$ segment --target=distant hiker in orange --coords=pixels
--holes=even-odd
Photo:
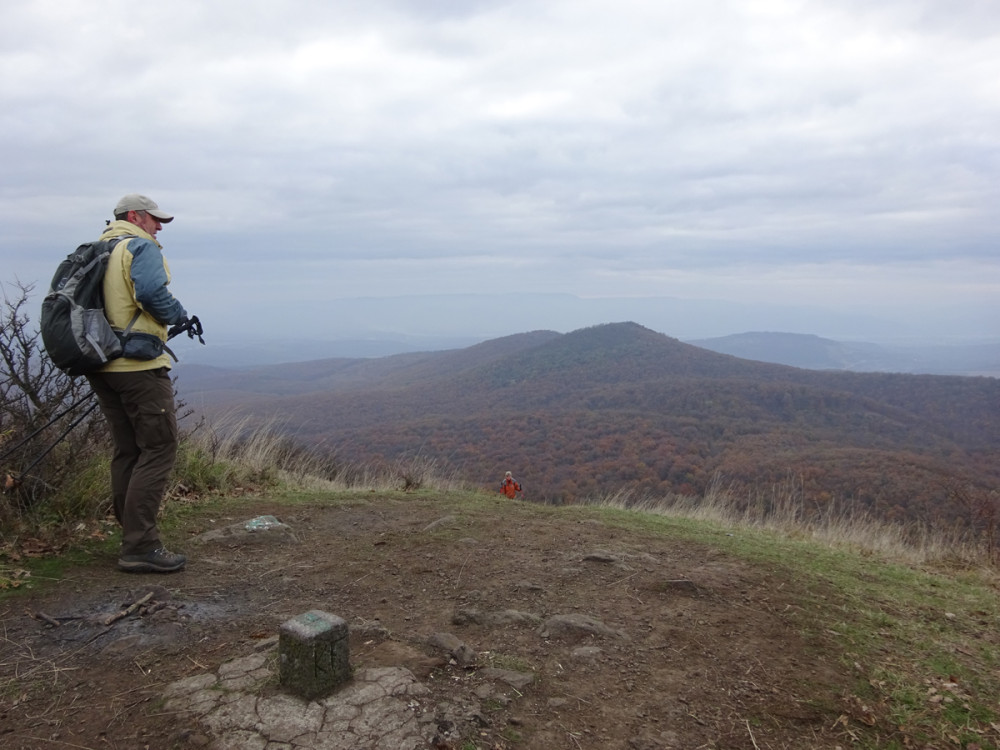
[[[513,478],[511,472],[507,471],[501,486],[501,492],[509,498],[514,499],[520,494],[523,498],[521,485]]]

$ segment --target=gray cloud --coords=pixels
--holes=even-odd
[[[115,0],[24,2],[0,10],[0,226],[7,272],[27,280],[47,278],[54,257],[97,232],[120,193],[146,191],[180,218],[162,232],[183,298],[186,268],[219,281],[192,284],[188,306],[220,315],[241,300],[241,285],[274,289],[272,297],[294,303],[304,285],[319,298],[397,294],[490,293],[506,270],[524,291],[616,296],[700,296],[744,302],[807,298],[816,304],[881,306],[889,299],[915,321],[929,303],[989,305],[999,292],[1000,186],[1000,16],[989,2],[763,2],[650,3],[638,0],[526,2],[179,2],[148,8]],[[985,317],[983,335],[1000,333]]]

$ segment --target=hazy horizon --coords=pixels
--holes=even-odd
[[[860,317],[838,319],[799,317],[795,330],[781,330],[781,319],[760,310],[730,310],[728,315],[720,313],[708,300],[583,300],[567,295],[529,295],[528,303],[504,312],[505,326],[496,325],[496,300],[459,295],[433,297],[374,298],[338,301],[332,314],[318,326],[289,328],[254,320],[241,330],[218,330],[206,323],[205,346],[182,339],[174,347],[183,362],[220,365],[249,366],[342,357],[357,358],[389,356],[402,353],[463,348],[492,339],[544,329],[562,333],[610,323],[632,322],[680,341],[695,343],[754,333],[774,333],[829,341],[878,349],[882,370],[898,362],[900,368],[917,367],[919,372],[951,373],[954,369],[981,375],[977,361],[1000,362],[1000,337],[875,336],[875,323]],[[1000,370],[1000,365],[989,364],[989,375]],[[542,303],[550,303],[547,312],[537,314]],[[715,308],[714,318],[707,313]]]

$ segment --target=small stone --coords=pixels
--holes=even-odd
[[[619,558],[610,552],[603,550],[594,550],[596,551],[586,554],[582,559],[585,561],[607,563],[614,563],[619,561]]]
[[[442,650],[448,653],[458,666],[465,667],[473,666],[477,661],[477,656],[476,651],[452,634],[448,633],[436,633],[430,637],[428,641],[431,646]]]
[[[583,661],[593,660],[600,656],[604,651],[599,647],[593,646],[582,646],[574,649],[571,653],[572,658]]]
[[[520,672],[512,670],[507,670],[495,668],[486,668],[476,672],[477,676],[481,677],[487,680],[505,683],[519,690],[522,690],[531,684],[535,678],[535,674],[528,672]]]
[[[596,618],[585,615],[572,614],[570,615],[556,615],[546,619],[540,630],[540,634],[544,638],[568,636],[595,635],[613,637],[627,640],[626,634],[621,630],[612,629]]]

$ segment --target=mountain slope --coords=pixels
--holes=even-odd
[[[488,341],[462,349],[433,352],[406,353],[379,358],[327,359],[240,369],[236,370],[202,365],[187,365],[180,369],[179,378],[186,393],[241,392],[248,394],[283,395],[380,387],[405,387],[454,375],[501,358],[513,356],[523,350],[548,341],[561,335],[550,331],[537,331]]]
[[[781,364],[810,369],[864,370],[868,365],[871,370],[882,368],[870,364],[878,363],[884,354],[884,348],[873,344],[849,344],[813,335],[769,332],[750,332],[711,339],[693,340],[688,343],[720,353],[724,353],[747,359]]]
[[[843,497],[884,514],[898,516],[957,511],[948,504],[951,493],[964,483],[986,489],[999,478],[993,457],[1000,443],[1000,380],[979,378],[820,372],[745,360],[700,349],[629,322],[594,327],[562,335],[544,331],[501,339],[454,352],[389,357],[384,361],[328,361],[245,373],[244,395],[227,392],[243,414],[280,423],[301,439],[337,452],[344,461],[360,462],[421,454],[450,463],[466,476],[489,485],[508,468],[520,474],[537,498],[561,501],[629,488],[646,493],[702,493],[718,473],[749,491],[793,480],[799,492],[818,502]],[[221,409],[220,394],[186,388],[182,377],[178,383],[188,403],[209,416]]]

